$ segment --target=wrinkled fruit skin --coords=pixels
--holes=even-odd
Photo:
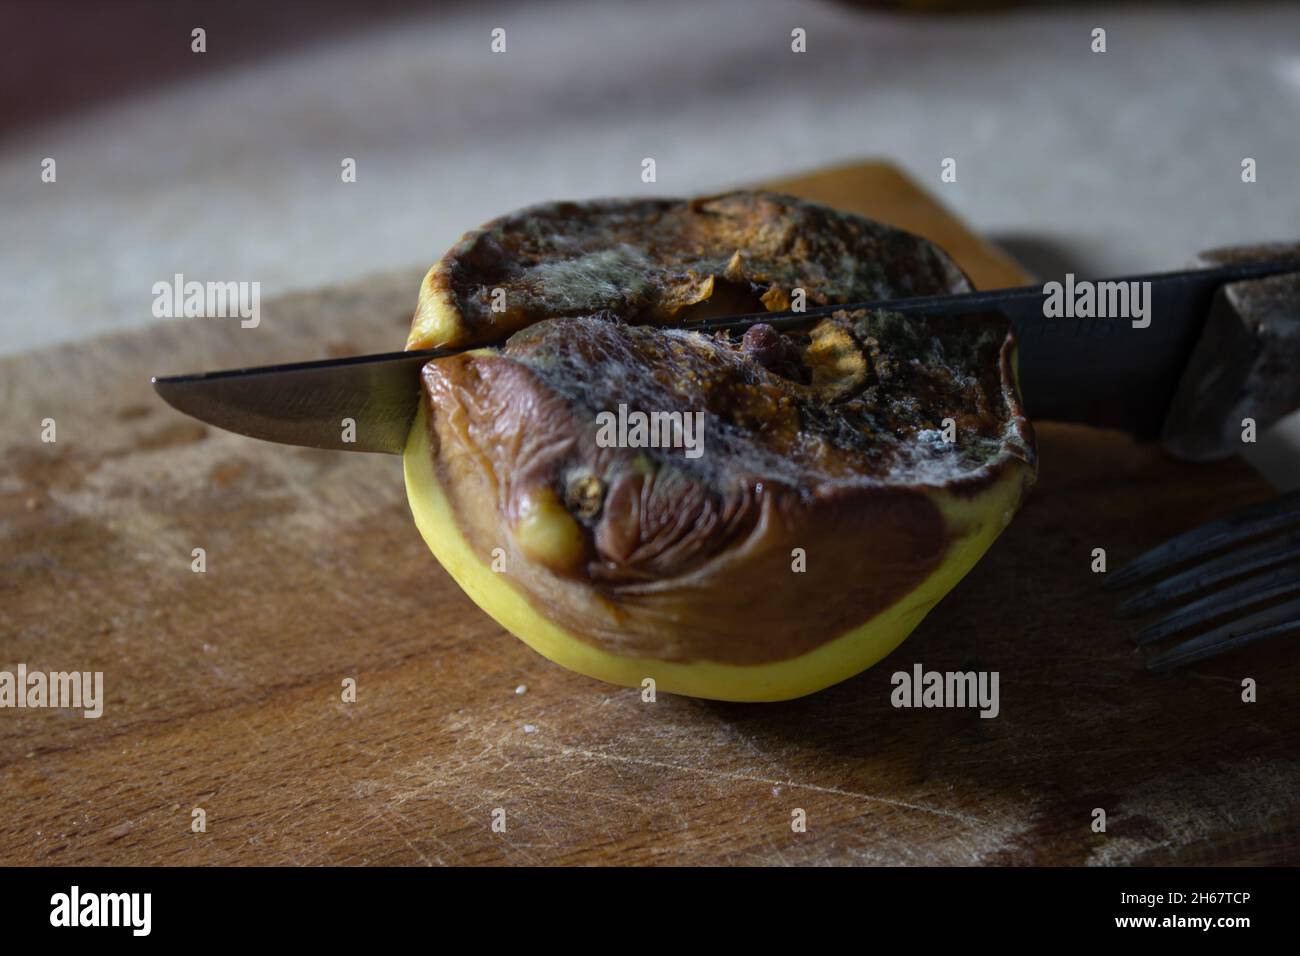
[[[1012,517],[1035,474],[1033,436],[1016,394],[1013,339],[1001,319],[936,320],[857,312],[824,320],[808,331],[782,334],[760,324],[739,338],[688,333],[652,319],[637,327],[601,314],[530,321],[501,348],[484,348],[428,363],[421,376],[423,402],[404,457],[408,495],[417,525],[437,559],[480,607],[534,649],[570,670],[629,687],[653,677],[659,690],[722,700],[767,701],[802,696],[854,675],[891,652],[975,563]],[[601,412],[625,409],[699,416],[700,453],[688,457],[682,448],[612,447],[602,440]],[[959,273],[929,264],[927,282],[963,287]],[[940,438],[945,419],[957,430],[955,445]]]

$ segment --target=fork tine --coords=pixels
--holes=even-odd
[[[1246,508],[1177,536],[1150,550],[1104,579],[1103,586],[1108,589],[1117,589],[1140,581],[1186,560],[1206,554],[1271,529],[1285,527],[1300,520],[1300,489]]]
[[[1148,670],[1157,673],[1164,673],[1186,665],[1211,658],[1258,641],[1288,633],[1300,632],[1300,598],[1265,610],[1212,630],[1182,643],[1170,650],[1152,658],[1147,663]]]
[[[1135,636],[1136,646],[1145,646],[1228,613],[1276,597],[1300,591],[1300,565],[1291,565],[1269,570],[1201,598],[1142,628]]]
[[[1122,602],[1115,610],[1118,617],[1133,616],[1226,580],[1300,556],[1300,531],[1296,531],[1279,538],[1265,540],[1212,559],[1165,579]]]

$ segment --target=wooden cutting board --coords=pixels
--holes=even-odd
[[[416,269],[268,303],[256,331],[225,320],[183,320],[0,361],[0,669],[104,671],[106,705],[97,721],[63,711],[0,710],[0,864],[961,863],[1294,862],[1300,858],[1299,655],[1278,641],[1164,680],[1147,675],[1089,566],[1093,547],[1106,547],[1113,566],[1171,534],[1271,493],[1244,465],[1185,466],[1120,436],[1076,427],[1041,425],[1041,483],[1021,514],[985,558],[896,653],[867,673],[820,694],[786,704],[736,705],[662,696],[655,702],[551,666],[480,613],[432,560],[408,515],[398,458],[274,446],[218,431],[176,414],[151,394],[149,375],[400,348],[422,271]],[[780,188],[905,226],[937,240],[984,286],[1019,283],[1024,275],[892,168],[866,163],[780,184]],[[892,709],[890,674],[919,662],[934,670],[998,670],[1002,713],[990,721],[972,711]],[[1258,680],[1258,704],[1240,701],[1241,678]],[[43,418],[57,420],[57,443],[39,441]],[[1094,807],[1108,811],[1107,833],[1091,831]],[[356,679],[356,703],[341,700],[343,679]],[[196,547],[206,549],[206,573],[190,570]],[[807,833],[792,832],[794,810],[806,811]],[[206,832],[191,832],[196,807],[206,811]],[[492,830],[494,809],[504,810],[505,833]]]

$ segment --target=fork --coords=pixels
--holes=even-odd
[[[1125,619],[1190,598],[1194,598],[1140,629],[1135,636],[1137,646],[1146,646],[1277,599],[1287,599],[1217,625],[1147,660],[1147,669],[1160,674],[1270,638],[1300,632],[1300,512],[1299,489],[1243,509],[1179,535],[1155,547],[1106,578],[1104,587],[1111,591],[1126,588],[1160,575],[1162,579],[1118,604],[1115,614]],[[1231,584],[1197,598],[1198,593],[1227,583]],[[1171,569],[1196,561],[1187,568],[1170,573]]]

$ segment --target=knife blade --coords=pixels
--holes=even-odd
[[[1025,407],[1031,417],[1122,429],[1141,439],[1155,439],[1217,289],[1228,283],[1299,271],[1300,258],[1237,263],[1213,268],[1075,282],[1150,283],[1149,324],[1138,328],[1126,317],[1086,318],[1047,317],[1044,306],[1049,294],[1045,284],[949,295],[904,298],[815,307],[799,312],[761,313],[713,318],[680,327],[702,332],[739,332],[761,321],[780,330],[797,329],[841,310],[878,310],[921,316],[1002,313],[1018,337],[1020,381]],[[419,403],[419,371],[427,362],[479,346],[397,352],[152,378],[154,390],[175,409],[221,429],[269,441],[324,449],[401,454]],[[349,442],[345,419],[354,423]]]

